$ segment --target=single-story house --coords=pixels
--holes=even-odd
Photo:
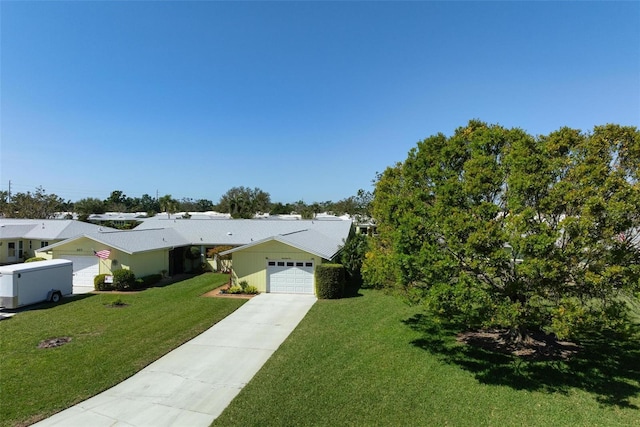
[[[339,252],[349,235],[352,224],[350,220],[333,219],[321,220],[254,220],[169,219],[153,221],[146,221],[132,230],[104,230],[87,233],[38,249],[37,256],[70,259],[74,262],[74,286],[89,286],[93,284],[93,277],[100,273],[110,273],[123,267],[132,270],[137,277],[160,273],[176,274],[187,271],[194,261],[187,261],[185,255],[193,247],[198,248],[201,258],[198,262],[204,262],[207,250],[224,245],[234,248],[221,253],[231,255],[233,280],[237,282],[244,281],[264,292],[314,293],[315,266],[334,258]]]
[[[184,271],[184,251],[191,244],[170,227],[166,229],[134,230],[105,230],[85,234],[39,249],[36,255],[51,259],[67,259],[73,261],[74,269],[74,286],[93,287],[94,283],[94,277],[99,274],[109,274],[116,270],[123,268],[131,270],[138,277],[154,274],[176,274]]]
[[[34,256],[36,250],[67,239],[86,233],[96,232],[102,229],[108,230],[112,229],[73,220],[33,219],[12,219],[0,218],[0,264],[10,264],[22,262],[26,259]]]
[[[234,248],[220,254],[232,256],[232,273],[234,282],[239,283],[244,280],[250,285],[256,286],[260,292],[314,293],[315,286],[315,269],[317,265],[333,260],[337,256],[348,237],[352,226],[352,221],[348,219],[329,217],[320,220],[247,219],[229,220],[179,220],[149,221],[138,226],[136,230],[157,226],[171,227],[188,240],[195,246],[200,246],[200,252],[204,255],[207,249],[218,246],[230,246]]]
[[[335,223],[344,227],[313,227],[317,224],[325,225],[325,221],[310,221],[312,226],[291,232],[270,236],[221,253],[223,255],[232,254],[232,270],[233,280],[237,283],[244,281],[249,285],[256,286],[260,292],[269,292],[315,294],[315,268],[324,262],[333,260],[340,251],[349,234],[351,222],[345,224]]]
[[[132,226],[148,217],[147,213],[143,212],[131,213],[107,212],[102,214],[92,214],[87,217],[87,221],[96,224],[108,224],[121,227],[128,225]]]

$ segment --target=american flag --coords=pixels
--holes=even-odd
[[[96,252],[94,249],[94,255],[102,259],[108,259],[108,258],[110,254],[110,250],[101,250]]]

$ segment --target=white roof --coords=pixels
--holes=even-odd
[[[133,213],[107,212],[103,214],[92,214],[88,216],[88,220],[93,221],[133,221],[142,219],[147,218],[147,214],[143,212]]]
[[[101,244],[130,254],[146,252],[161,249],[171,249],[175,247],[186,246],[191,243],[185,239],[172,229],[159,229],[139,230],[135,229],[133,230],[122,230],[102,231],[81,235],[71,239],[56,243],[40,249],[39,251],[47,251],[54,248],[82,238],[88,238]],[[102,249],[102,247],[97,247],[94,249]]]
[[[299,220],[295,221],[243,219],[218,221],[212,220],[177,219],[171,221],[161,222],[146,222],[138,226],[136,230],[155,228],[161,226],[165,228],[172,228],[194,245],[222,245],[239,246],[266,239],[276,236],[280,236],[307,230],[312,230],[330,240],[341,244],[348,236],[352,222],[347,220]],[[307,246],[314,246],[313,242],[305,244]]]
[[[61,240],[71,238],[86,233],[96,232],[101,229],[106,230],[115,230],[107,227],[103,227],[93,224],[72,220],[26,219],[0,219],[0,239],[18,238],[28,240]]]
[[[308,252],[326,259],[331,259],[339,252],[348,236],[348,229],[345,234],[340,240],[338,236],[329,236],[320,231],[313,229],[305,229],[290,233],[268,237],[221,253],[223,255],[239,251],[270,241],[278,241],[301,250]]]
[[[105,229],[75,236],[72,240],[85,237],[102,244],[131,254],[161,249],[191,245],[200,246],[215,246],[222,245],[237,246],[252,245],[270,240],[276,240],[330,260],[340,249],[348,237],[352,222],[348,220],[305,220],[293,221],[271,220],[211,220],[177,219],[164,221],[147,221],[132,230],[121,230]],[[39,249],[45,251],[70,242],[68,240]]]

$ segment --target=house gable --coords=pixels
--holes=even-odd
[[[276,240],[269,240],[261,243],[241,248],[232,254],[233,264],[233,277],[237,284],[244,280],[249,284],[257,287],[260,292],[267,292],[267,265],[270,260],[313,261],[315,265],[321,264],[323,260],[320,256],[302,250]]]

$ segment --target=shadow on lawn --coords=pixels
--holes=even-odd
[[[350,298],[361,297],[364,295],[359,292],[361,287],[360,283],[358,283],[348,282],[345,286],[342,296],[342,298]]]
[[[92,297],[96,294],[88,293],[86,294],[76,294],[68,295],[62,298],[58,303],[48,302],[44,302],[28,305],[14,309],[2,309],[1,312],[8,314],[18,314],[23,312],[45,310],[53,308],[53,307],[65,305],[70,303]],[[5,320],[12,317],[6,317]]]
[[[610,335],[594,334],[585,338],[580,341],[581,350],[568,360],[542,361],[528,361],[512,355],[493,352],[482,348],[462,344],[456,341],[456,335],[464,329],[455,325],[438,323],[428,316],[420,314],[404,321],[411,328],[422,333],[423,337],[413,341],[412,344],[430,352],[448,363],[453,363],[474,374],[478,381],[485,384],[504,385],[520,390],[542,390],[559,393],[568,393],[570,389],[577,388],[597,395],[597,400],[603,404],[629,408],[639,409],[637,405],[631,403],[630,399],[640,394],[640,343],[636,338],[626,339]]]

